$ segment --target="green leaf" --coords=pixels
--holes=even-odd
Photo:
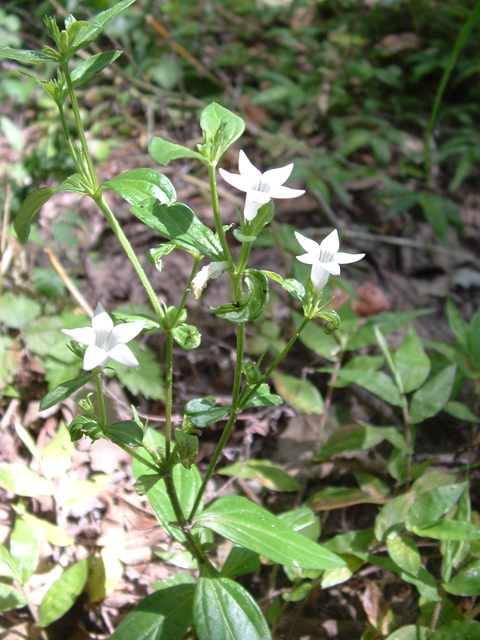
[[[208,396],[204,398],[194,399],[186,403],[185,408],[185,414],[194,425],[202,428],[213,424],[226,417],[231,411],[231,406],[216,406],[214,397]]]
[[[305,300],[306,293],[304,285],[297,280],[293,278],[284,279],[279,275],[273,272],[269,271],[262,270],[262,273],[266,276],[280,284],[284,290],[288,292],[291,296],[299,302],[301,303]]]
[[[177,246],[185,250],[202,255],[216,261],[224,261],[225,259],[220,243],[216,235],[202,223],[190,208],[183,204],[178,202],[171,205],[161,204],[157,201],[149,200],[131,208],[132,213],[148,226],[167,238]]]
[[[458,501],[467,488],[467,483],[460,483],[435,488],[419,496],[409,511],[405,521],[406,526],[408,530],[423,528],[439,519],[447,513]]]
[[[260,568],[261,564],[260,559],[258,554],[250,550],[235,545],[231,550],[226,560],[221,572],[222,576],[227,578],[234,579],[239,576],[245,575],[256,572]]]
[[[161,479],[148,489],[146,495],[159,522],[171,537],[184,544],[185,538],[181,530],[170,525],[177,521],[166,490],[164,480]],[[192,510],[196,495],[202,482],[198,468],[194,465],[188,470],[178,463],[173,470],[173,480],[183,512],[188,516]],[[164,448],[164,438],[157,432],[147,428],[144,437],[144,444],[152,448]],[[151,475],[151,469],[142,464],[137,460],[132,460],[132,472],[136,479],[146,475]],[[145,458],[151,459],[145,451],[139,449],[138,454]]]
[[[38,540],[31,529],[21,517],[17,515],[15,519],[15,524],[10,536],[10,554],[18,566],[19,580],[21,584],[26,584],[35,572],[38,566],[40,554],[40,546]]]
[[[90,373],[85,373],[71,380],[64,382],[43,397],[40,403],[40,411],[46,410],[71,396],[76,391],[87,384],[94,376]]]
[[[268,302],[269,296],[269,286],[267,277],[261,272],[253,269],[249,269],[244,272],[244,278],[248,288],[248,293],[240,302],[221,306],[215,310],[215,316],[237,323],[242,323],[252,321],[258,318],[264,311]]]
[[[390,557],[397,565],[410,574],[417,576],[421,567],[421,557],[417,547],[413,539],[406,535],[399,535],[395,532],[391,532],[386,539],[388,553]]]
[[[45,627],[61,617],[72,607],[76,600],[83,590],[87,580],[89,563],[88,558],[74,564],[65,570],[60,577],[50,588],[45,595],[39,609],[39,616],[38,627]]]
[[[271,393],[270,388],[268,384],[265,383],[260,385],[252,396],[248,401],[246,405],[247,408],[252,407],[256,407],[277,406],[281,405],[283,401],[281,397],[275,394]]]
[[[322,569],[345,566],[343,560],[300,534],[294,531],[274,515],[243,497],[238,496],[222,497],[200,515],[195,518],[197,522],[238,545],[259,553],[276,562],[288,566],[316,569]]]
[[[54,478],[58,478],[66,474],[70,466],[72,456],[74,449],[69,433],[63,421],[61,421],[54,437],[48,445],[44,449],[41,462],[41,469],[43,474],[49,479]]]
[[[409,407],[410,420],[412,424],[417,424],[425,420],[434,416],[442,410],[449,400],[455,379],[456,371],[456,365],[450,365],[431,378],[414,394]]]
[[[443,519],[421,528],[415,527],[412,530],[416,535],[424,537],[429,537],[434,539],[463,542],[468,541],[475,541],[480,540],[480,527],[471,523],[448,519]]]
[[[13,609],[22,608],[28,604],[28,600],[16,588],[9,584],[5,584],[0,582],[0,612],[9,611]]]
[[[312,415],[323,415],[324,407],[323,399],[318,389],[311,381],[298,378],[290,375],[274,372],[271,376],[274,382],[276,390],[280,396],[296,410],[300,412]]]
[[[237,476],[241,478],[251,478],[256,479],[264,486],[275,491],[283,491],[285,492],[298,491],[299,487],[298,482],[280,467],[269,460],[263,460],[249,459],[247,463],[240,461],[216,471],[222,475],[233,476]]]
[[[46,496],[53,495],[54,491],[53,485],[47,480],[23,465],[16,463],[0,463],[0,486],[7,491],[11,491],[19,496],[35,497],[44,495]]]
[[[403,326],[413,321],[414,319],[423,315],[430,314],[435,310],[432,309],[420,309],[416,310],[403,312],[389,312],[378,314],[372,317],[359,329],[354,333],[349,341],[347,346],[349,351],[354,351],[372,344],[375,342],[375,326],[377,325],[384,335],[394,332]]]
[[[337,362],[338,343],[336,339],[331,335],[326,334],[320,326],[314,322],[309,322],[300,334],[299,339],[306,347],[318,355],[332,362]],[[303,321],[304,317],[295,311],[291,311],[291,315],[295,328],[298,329]]]
[[[181,463],[186,469],[190,469],[192,464],[195,463],[198,453],[198,436],[184,432],[180,429],[175,429],[175,441],[178,449],[178,453]]]
[[[190,626],[193,620],[192,606],[195,588],[194,584],[177,584],[157,591],[141,600],[134,610],[130,612],[120,624],[111,636],[111,640],[181,640]]]
[[[205,158],[201,154],[186,147],[172,143],[159,137],[153,137],[150,143],[148,151],[150,155],[155,161],[163,166],[168,166],[171,160],[186,158],[195,158],[204,162]]]
[[[86,588],[89,600],[89,602],[94,603],[100,602],[114,592],[123,574],[123,565],[117,556],[120,551],[118,543],[114,543],[102,548],[99,554],[90,558],[90,570]]]
[[[125,200],[132,205],[139,205],[144,201],[153,198],[157,200],[162,204],[171,205],[176,201],[176,192],[171,182],[166,176],[148,168],[131,170],[121,174],[103,184],[102,187],[107,187],[111,189]]]
[[[79,174],[73,174],[64,180],[60,185],[59,190],[72,193],[77,193],[83,195],[89,195],[91,189],[85,183]]]
[[[340,369],[338,372],[338,377],[351,383],[355,383],[366,389],[371,393],[379,397],[389,404],[396,406],[403,407],[404,403],[401,397],[398,389],[390,377],[381,371],[376,371],[372,369],[362,370],[352,370]]]
[[[30,231],[30,226],[33,219],[47,201],[56,193],[60,190],[59,188],[47,187],[42,187],[29,194],[16,214],[14,221],[14,229],[21,244],[25,244],[28,238]]]
[[[369,529],[367,530],[359,530],[337,535],[332,538],[325,543],[326,547],[335,552],[341,554],[353,554],[356,552],[366,552],[370,546],[374,544],[376,540],[373,530]]]
[[[462,346],[467,347],[468,341],[469,326],[457,309],[451,298],[447,299],[446,308],[448,321],[450,329],[456,339]]]
[[[205,143],[202,147],[202,153],[209,151],[208,156],[211,161],[217,162],[229,147],[243,134],[245,127],[244,120],[218,104],[213,102],[203,110],[200,119],[200,126],[203,132]]]
[[[200,576],[196,586],[194,598],[193,611],[195,630],[199,640],[270,640],[271,636],[268,625],[258,605],[249,593],[239,584],[218,574],[214,577]]]
[[[184,584],[196,585],[196,579],[189,574],[180,571],[180,572],[175,573],[172,577],[157,581],[151,585],[154,590],[160,590],[165,589],[169,587]]]
[[[480,421],[473,413],[467,405],[461,402],[455,401],[450,401],[444,406],[443,410],[450,415],[462,421],[471,422],[475,423]]]
[[[191,350],[199,347],[201,343],[201,334],[196,327],[192,325],[183,324],[176,327],[171,331],[174,339],[180,347],[186,350]]]
[[[277,517],[295,531],[316,542],[320,536],[321,528],[319,516],[315,515],[311,509],[307,507],[304,507],[281,513]]]
[[[319,449],[314,458],[315,461],[320,461],[327,460],[333,456],[347,451],[366,450],[372,448],[384,440],[385,436],[382,428],[378,428],[367,425],[358,425],[341,429],[334,433]]]
[[[141,427],[133,420],[128,420],[126,421],[116,422],[108,427],[106,436],[114,441],[119,441],[122,443],[132,447],[141,447],[143,439],[144,433]]]
[[[147,314],[140,313],[136,314],[126,313],[119,311],[114,311],[110,313],[111,317],[115,320],[119,320],[127,323],[137,321],[141,321],[145,322],[144,331],[158,330],[163,328],[158,319],[151,316]]]
[[[122,0],[113,7],[96,15],[90,22],[81,22],[71,42],[70,50],[72,54],[79,49],[85,47],[93,41],[100,34],[107,24],[121,12],[135,2],[135,0]]]
[[[12,579],[19,580],[19,575],[17,562],[14,560],[9,552],[3,544],[0,544],[0,577]]]
[[[358,488],[340,487],[334,487],[332,486],[315,493],[308,501],[309,506],[315,511],[322,511],[340,508],[357,504],[369,503],[376,504],[382,504],[386,502],[385,497],[374,497]]]
[[[121,383],[134,395],[141,395],[145,398],[156,400],[164,400],[165,396],[164,381],[161,366],[155,353],[149,348],[141,348],[138,343],[130,343],[130,347],[134,353],[139,363],[139,368],[127,367],[112,361],[108,364],[115,372]]]
[[[92,56],[75,67],[71,73],[71,77],[73,88],[75,89],[83,85],[122,55],[123,51],[118,50],[103,52]],[[62,96],[64,100],[67,95],[68,91],[66,86],[63,87]]]
[[[404,522],[411,507],[415,501],[416,495],[414,491],[411,491],[407,493],[391,500],[380,510],[375,520],[375,535],[378,541],[382,541],[384,538],[386,533],[394,526]]]
[[[57,526],[34,516],[26,512],[24,507],[20,504],[13,508],[25,521],[26,525],[31,528],[36,535],[46,540],[51,544],[55,546],[65,547],[71,545],[75,540],[69,536],[61,529]]]
[[[24,329],[31,325],[34,319],[38,317],[41,313],[41,305],[36,301],[21,294],[16,295],[11,292],[6,292],[0,299],[0,320],[12,329]]]
[[[407,625],[398,629],[387,637],[386,640],[427,640],[428,627],[424,626],[411,625]]]
[[[404,393],[408,393],[416,390],[424,383],[427,378],[431,368],[430,361],[424,350],[418,335],[411,324],[407,330],[403,343],[393,356],[396,367],[402,383]]]
[[[422,567],[420,569],[417,576],[410,574],[397,565],[394,561],[387,557],[383,557],[370,554],[368,556],[364,554],[357,554],[364,557],[365,560],[375,565],[398,574],[404,581],[415,585],[421,595],[428,599],[436,602],[441,601],[441,596],[439,595],[437,585],[434,576]]]
[[[478,596],[480,592],[480,559],[473,559],[464,567],[447,583],[443,584],[444,589],[449,593],[462,596]]]
[[[432,631],[427,632],[427,640],[480,640],[480,625],[478,622],[471,620],[465,620],[461,622],[454,621],[432,632]],[[478,595],[478,591],[474,595]]]
[[[12,60],[26,64],[38,64],[50,60],[49,56],[46,56],[41,53],[31,50],[24,50],[16,49],[6,46],[0,46],[0,58]]]

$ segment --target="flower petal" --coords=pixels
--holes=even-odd
[[[87,371],[91,370],[98,367],[103,367],[108,361],[110,359],[108,353],[103,349],[95,345],[90,345],[86,349],[83,360],[83,369]]]
[[[224,181],[240,191],[247,192],[251,185],[251,183],[244,177],[238,174],[234,174],[223,169],[219,169],[220,174]]]
[[[129,347],[124,344],[117,344],[113,349],[109,350],[108,355],[110,358],[121,364],[128,366],[138,366],[138,361],[132,352]]]
[[[239,171],[243,179],[247,180],[252,186],[255,184],[259,183],[262,178],[262,174],[250,161],[242,149],[239,154],[239,162],[238,160]]]
[[[278,187],[284,183],[289,177],[293,169],[293,163],[286,165],[286,166],[274,169],[271,169],[265,172],[262,177],[262,185],[268,185],[272,189]]]
[[[64,329],[60,331],[73,340],[83,345],[95,345],[96,333],[92,327],[84,327],[70,330]]]
[[[316,264],[320,264],[320,263],[316,257],[312,254],[311,253],[307,253],[300,256],[296,256],[297,260],[305,264],[312,265]]]
[[[248,190],[248,197],[255,202],[262,205],[267,203],[270,201],[271,197],[269,193],[256,190]]]
[[[339,264],[335,262],[320,262],[319,265],[329,273],[332,275],[336,276],[340,275],[341,272]]]
[[[327,283],[330,275],[323,267],[318,264],[313,264],[311,274],[311,279],[314,289],[317,294],[321,293],[321,292]]]
[[[246,222],[253,220],[257,215],[259,209],[262,203],[257,201],[256,199],[251,197],[251,191],[248,191],[246,197],[244,211],[244,218]],[[268,197],[267,203],[270,199]]]
[[[339,264],[348,264],[362,260],[366,253],[358,254],[351,254],[342,252],[338,252],[335,257],[335,261]]]
[[[287,187],[281,186],[277,186],[272,189],[269,193],[270,197],[278,199],[287,199],[296,198],[304,194],[306,190],[294,189]]]
[[[145,321],[132,321],[134,322],[122,323],[114,327],[108,339],[106,350],[109,351],[117,344],[125,344],[133,339],[142,331],[145,326]]]
[[[320,245],[315,241],[306,237],[298,232],[295,232],[295,236],[297,240],[301,246],[305,251],[318,259],[320,252]]]
[[[336,254],[338,251],[340,246],[338,234],[337,230],[335,229],[320,243],[320,247],[322,252],[328,253],[332,255]]]
[[[96,334],[96,343],[100,348],[104,348],[110,332],[113,328],[113,321],[100,303],[98,303],[92,321],[92,326]]]

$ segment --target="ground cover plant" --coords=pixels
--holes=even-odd
[[[64,637],[79,606],[89,612],[85,637],[146,638],[334,637],[399,640],[478,637],[480,517],[472,505],[480,359],[480,312],[473,303],[467,322],[451,299],[445,304],[449,341],[420,338],[420,326],[435,311],[429,307],[389,312],[376,288],[356,292],[344,274],[361,274],[369,254],[341,251],[338,229],[320,232],[275,222],[274,203],[295,207],[305,190],[286,186],[294,166],[275,159],[276,168],[261,172],[241,148],[246,120],[217,102],[192,103],[192,127],[201,136],[187,146],[170,134],[150,138],[148,166],[112,172],[105,180],[96,164],[112,152],[92,143],[93,117],[84,109],[82,87],[95,86],[97,75],[119,60],[120,50],[83,54],[115,19],[133,10],[134,0],[124,0],[86,20],[45,18],[51,42],[40,50],[19,49],[21,35],[0,48],[0,56],[45,92],[59,115],[49,115],[56,148],[46,169],[62,180],[33,190],[16,208],[12,228],[20,244],[43,243],[35,227],[37,214],[62,192],[90,199],[102,215],[123,253],[118,265],[128,262],[144,304],[116,309],[98,298],[93,310],[49,250],[56,273],[40,265],[18,277],[2,296],[2,389],[7,412],[18,412],[22,398],[22,357],[36,364],[41,397],[35,421],[63,414],[46,441],[34,438],[25,415],[5,423],[30,465],[7,459],[0,463],[0,486],[8,498],[7,535],[0,549],[0,603],[8,636]],[[345,185],[374,175],[358,154],[367,145],[375,161],[386,167],[403,134],[376,115],[378,104],[330,121],[337,152],[318,152],[301,141],[313,121],[308,122],[311,76],[294,88],[283,71],[261,71],[256,77],[274,85],[246,94],[247,113],[269,106],[271,116],[259,133],[259,142],[299,155],[295,176],[303,177],[331,223],[339,220],[329,205],[333,194],[346,209],[354,205]],[[111,474],[90,474],[65,485],[64,478],[76,453],[74,441],[93,452],[106,441],[128,455],[133,473],[130,498],[152,509],[164,536],[149,564],[179,568],[131,593],[113,625],[101,603],[114,593],[124,574],[125,550],[120,540],[106,544],[88,534],[79,547],[71,534],[71,506],[100,495],[112,481]],[[389,204],[388,215],[401,214],[418,205],[436,236],[447,244],[450,223],[462,223],[455,206],[445,193],[431,189],[432,158],[420,163],[410,157],[399,161],[400,176],[424,181],[414,190],[377,169],[373,201]],[[221,397],[207,393],[197,397],[181,386],[177,362],[191,362],[208,335],[221,336],[223,331],[235,340]],[[303,459],[290,461],[290,472],[259,449],[252,455],[253,433],[266,435],[280,418],[284,401],[301,414],[316,416],[314,438],[296,437]],[[198,166],[202,178],[192,178],[206,195],[199,207],[211,210],[211,229],[178,196],[173,183],[184,167]],[[321,80],[337,87],[319,111],[334,109],[356,61],[349,50],[363,45],[340,29],[331,42],[348,51],[335,79],[324,72]],[[462,442],[458,456],[440,464],[429,452],[421,431],[434,423]],[[151,76],[161,85],[182,81],[204,98],[212,92],[168,57]],[[72,211],[53,237],[78,261],[76,233],[86,223]],[[148,262],[129,237],[119,201],[123,200],[149,240]],[[475,169],[475,152],[462,147],[449,189],[455,192]],[[162,278],[173,278],[169,260],[185,253],[187,273],[177,273],[167,299],[156,288]],[[23,149],[14,121],[4,117],[2,130],[21,157]],[[374,403],[376,412],[347,411],[347,393]],[[398,89],[399,68],[392,65],[376,79]],[[162,407],[161,429],[151,427],[149,400]],[[278,18],[278,9],[254,5],[258,18],[268,22]],[[224,214],[219,196],[226,192],[237,207],[236,218]],[[312,363],[301,373],[286,363],[293,352]],[[226,81],[196,62],[195,69],[213,85]],[[296,49],[286,28],[265,34]],[[230,447],[244,420],[251,421],[240,448]],[[216,474],[233,478],[214,494],[209,490]],[[25,158],[9,176],[25,179],[30,169]],[[313,50],[318,29],[298,27]],[[85,313],[76,313],[66,301],[65,285]],[[52,570],[41,598],[36,585],[48,567]],[[295,110],[288,134],[281,131],[281,120]],[[341,514],[335,525],[326,527],[323,515]],[[149,50],[137,25],[135,46]],[[173,41],[184,62],[193,63],[184,47]],[[469,13],[451,9],[472,29]],[[170,7],[172,22],[188,9]],[[213,445],[207,456],[201,451],[205,435]],[[109,407],[112,394],[121,407],[120,415]],[[271,247],[278,248],[285,264],[281,267]],[[56,149],[67,148],[59,167]],[[342,236],[356,238],[342,222]],[[314,470],[325,474],[319,489]],[[11,32],[20,31],[15,20],[10,19]],[[303,611],[313,623],[302,626]],[[33,72],[46,68],[50,79]],[[435,160],[458,154],[454,149]]]

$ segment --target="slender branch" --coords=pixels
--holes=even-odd
[[[105,403],[103,391],[102,378],[101,380],[102,372],[100,372],[95,375],[95,380],[97,393],[97,397],[99,409],[101,422],[101,427],[103,434],[105,434],[107,425],[107,419]]]
[[[216,166],[211,163],[207,163],[210,183],[212,202],[212,206],[216,230],[226,259],[229,263],[231,269],[233,270],[234,268],[233,260],[227,243],[221,220],[220,213],[218,194],[216,179]]]
[[[200,260],[201,260],[203,256],[197,255],[194,258],[194,264],[187,284],[181,301],[178,307],[177,312],[174,319],[172,323],[172,329],[176,326],[183,311],[185,307],[188,296],[191,290],[191,285],[192,281],[196,274]]]
[[[165,456],[168,461],[170,455],[171,435],[171,421],[172,411],[173,389],[173,336],[171,330],[166,332],[166,351],[165,374],[166,399],[165,402]]]

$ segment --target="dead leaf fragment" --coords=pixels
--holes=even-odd
[[[362,316],[367,316],[374,315],[382,311],[387,311],[390,309],[390,305],[384,293],[379,289],[370,283],[368,282],[358,288],[356,292],[360,299],[358,300],[352,300],[352,309],[358,314]]]

